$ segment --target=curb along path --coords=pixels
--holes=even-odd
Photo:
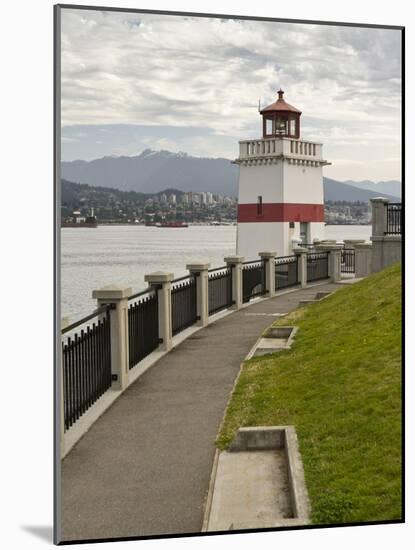
[[[208,489],[215,448],[214,442],[231,391],[241,363],[263,330],[277,319],[269,315],[276,313],[287,313],[296,308],[300,301],[310,299],[319,291],[339,289],[342,285],[328,283],[276,296],[271,299],[259,302],[225,317],[195,333],[166,355],[132,384],[96,422],[62,462],[62,537],[64,541],[75,540],[201,532],[205,499]]]

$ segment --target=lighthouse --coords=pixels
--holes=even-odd
[[[257,257],[260,250],[276,251],[279,256],[290,255],[296,246],[324,239],[324,207],[323,166],[329,164],[322,156],[322,144],[303,140],[301,136],[300,121],[301,111],[286,102],[284,98],[284,91],[280,89],[275,102],[259,111],[262,118],[262,139],[239,141],[239,157],[233,162],[239,165],[237,232],[237,254],[250,261]]]

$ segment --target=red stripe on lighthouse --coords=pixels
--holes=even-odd
[[[320,204],[277,203],[262,203],[262,213],[258,214],[258,206],[255,202],[249,204],[239,204],[237,219],[238,223],[260,222],[324,222],[324,205]]]

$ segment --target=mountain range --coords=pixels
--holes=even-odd
[[[215,194],[237,197],[238,166],[223,158],[205,158],[193,157],[185,153],[173,153],[165,150],[157,151],[146,149],[138,156],[108,156],[90,161],[80,160],[61,162],[61,177],[71,181],[88,184],[94,186],[114,188],[124,191],[134,191],[140,193],[156,193],[167,188],[193,192],[209,191]],[[368,202],[371,198],[381,195],[394,201],[400,201],[400,181],[384,181],[377,183],[370,181],[353,182],[355,181],[340,182],[329,178],[324,178],[324,186],[325,200],[355,202],[359,201]]]

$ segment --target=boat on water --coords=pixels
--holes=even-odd
[[[184,222],[180,222],[174,221],[176,222],[164,222],[157,226],[164,228],[187,228],[188,226],[188,224]]]
[[[80,212],[78,211],[73,212],[72,216],[66,219],[61,222],[61,228],[69,228],[67,227],[76,228],[95,228],[99,225],[97,219],[92,210],[89,216],[82,216]]]

